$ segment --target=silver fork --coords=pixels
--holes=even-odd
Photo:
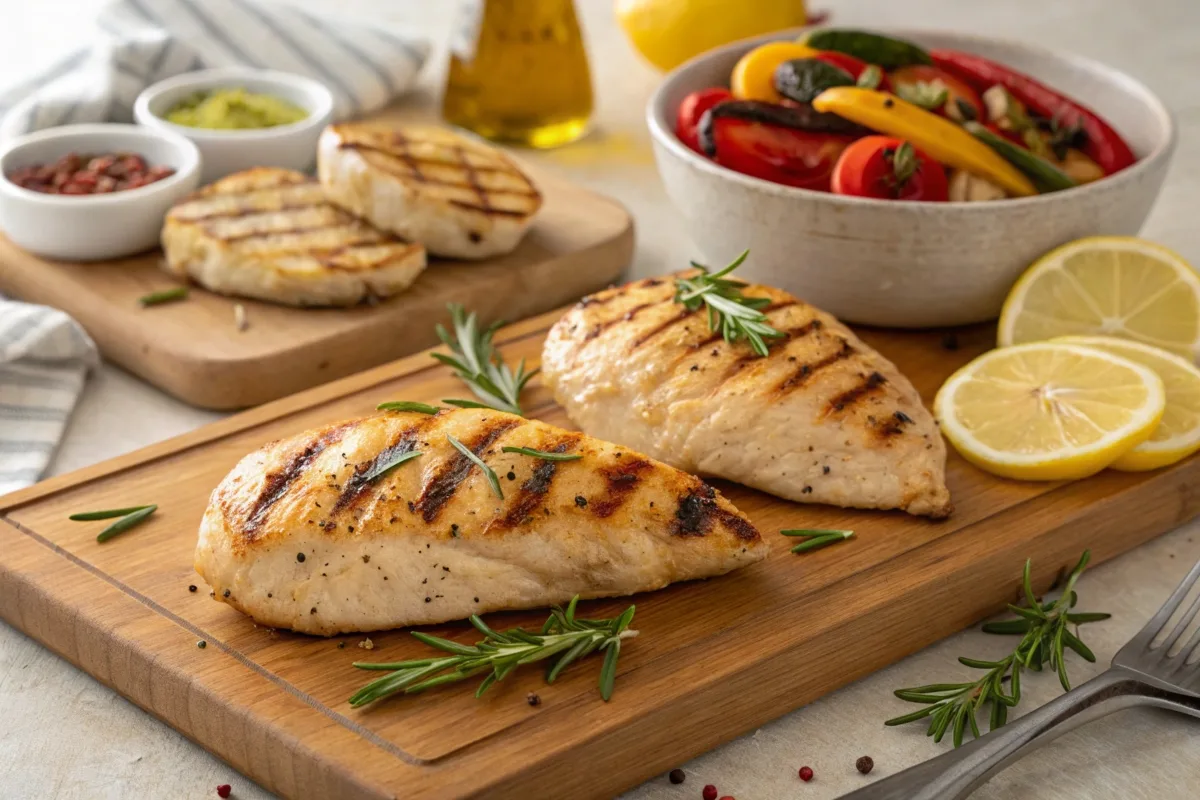
[[[1081,724],[1131,706],[1146,705],[1174,710],[1200,718],[1200,659],[1189,665],[1186,661],[1200,654],[1200,627],[1195,631],[1174,656],[1169,654],[1200,610],[1200,594],[1195,598],[1167,637],[1158,646],[1151,643],[1166,629],[1167,623],[1200,578],[1199,561],[1148,623],[1116,654],[1108,670],[1038,709],[974,741],[846,795],[841,800],[953,800],[964,797],[1006,765]]]

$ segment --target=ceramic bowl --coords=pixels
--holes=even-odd
[[[106,194],[62,196],[29,191],[0,176],[0,227],[11,241],[29,252],[57,260],[87,261],[117,258],[148,250],[158,244],[164,217],[169,208],[197,188],[200,178],[200,155],[195,145],[179,135],[128,124],[79,124],[48,129],[17,138],[0,151],[0,175],[6,176],[23,166],[51,163],[72,152],[87,154],[126,151],[142,155],[150,165],[166,165],[175,168],[175,174],[140,188]]]
[[[797,38],[798,29],[735,43],[702,55],[669,73],[650,101],[647,113],[657,164],[668,195],[685,218],[690,234],[709,264],[722,265],[748,247],[751,255],[738,274],[745,279],[781,287],[852,323],[908,328],[950,326],[995,319],[1013,282],[1037,257],[1065,242],[1092,234],[1133,235],[1140,229],[1160,191],[1177,140],[1173,117],[1159,98],[1132,77],[1087,58],[1012,41],[943,32],[897,31],[893,34],[930,47],[948,47],[980,54],[1032,75],[1096,110],[1124,136],[1140,159],[1135,165],[1099,181],[1053,194],[991,202],[927,203],[846,197],[775,184],[726,169],[687,148],[673,134],[676,109],[687,93],[710,86],[727,86],[731,69],[744,53],[766,41]]]
[[[134,118],[140,125],[181,135],[195,142],[203,157],[202,183],[208,183],[229,174],[254,167],[276,167],[306,171],[315,163],[317,139],[332,117],[334,102],[330,91],[322,84],[306,77],[290,73],[239,67],[231,67],[190,72],[153,84],[140,94],[134,103]],[[250,92],[274,96],[309,111],[308,117],[295,123],[267,128],[229,130],[194,128],[168,122],[164,117],[177,103],[198,92],[223,88],[243,88]]]

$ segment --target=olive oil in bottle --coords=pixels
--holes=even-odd
[[[579,138],[586,130],[593,103],[589,65],[573,0],[465,0],[451,49],[451,58],[443,102],[444,119],[493,140],[542,148],[558,146]]]

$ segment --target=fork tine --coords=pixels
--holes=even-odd
[[[1137,635],[1134,640],[1139,641],[1143,649],[1148,649],[1151,642],[1162,630],[1182,601],[1200,577],[1200,560],[1192,568],[1161,608],[1147,623]]]
[[[1166,640],[1164,640],[1161,646],[1164,652],[1168,652],[1180,638],[1188,626],[1200,611],[1200,595],[1191,604],[1188,609],[1183,615]],[[1194,641],[1195,636],[1192,637]]]

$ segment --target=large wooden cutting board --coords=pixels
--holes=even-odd
[[[1110,558],[1200,513],[1200,459],[1147,474],[1106,473],[1078,483],[1027,484],[992,478],[952,455],[948,477],[957,512],[945,522],[787,503],[734,485],[721,487],[771,538],[774,551],[767,561],[711,581],[687,583],[636,598],[639,636],[623,648],[615,695],[609,704],[598,698],[596,659],[576,664],[550,687],[536,668],[515,674],[477,701],[466,684],[352,710],[345,700],[371,676],[350,667],[356,658],[392,662],[430,652],[402,630],[372,636],[374,651],[358,649],[362,635],[326,640],[260,628],[227,606],[212,601],[190,564],[197,526],[210,491],[240,456],[269,440],[370,410],[387,398],[433,401],[457,392],[455,379],[426,355],[417,355],[263,407],[124,457],[0,498],[0,616],[175,727],[260,783],[284,796],[312,798],[585,798],[610,796],[954,632],[1013,600],[1024,559],[1031,556],[1039,592],[1087,547],[1098,561]],[[960,351],[943,350],[937,334],[862,333],[911,377],[927,401],[952,369],[987,346],[991,330],[964,333]],[[94,541],[100,523],[71,523],[69,512],[151,502],[162,509],[145,525],[102,546]],[[776,530],[789,527],[852,528],[857,538],[804,556],[792,556]],[[507,328],[498,337],[508,358],[538,359],[543,333],[556,317],[548,315]],[[541,419],[568,424],[542,387],[533,386],[526,404]],[[493,627],[540,624],[544,612],[489,615]],[[475,641],[468,626],[455,624],[431,627],[436,635]],[[612,614],[625,600],[583,603],[586,614]],[[527,705],[529,691],[540,693],[541,706]]]
[[[379,304],[345,309],[299,309],[217,295],[193,287],[188,301],[142,309],[136,301],[148,293],[177,285],[159,266],[162,255],[157,251],[122,260],[93,263],[52,262],[25,252],[0,235],[0,293],[62,309],[78,320],[96,341],[106,357],[183,401],[206,408],[233,409],[264,403],[436,345],[435,323],[447,320],[446,302],[458,302],[478,312],[484,321],[523,319],[552,309],[613,282],[628,265],[633,249],[633,220],[618,202],[523,165],[544,193],[544,205],[527,235],[511,254],[478,262],[435,259],[410,289]],[[240,301],[245,306],[249,328],[240,331],[235,325],[234,306]]]

